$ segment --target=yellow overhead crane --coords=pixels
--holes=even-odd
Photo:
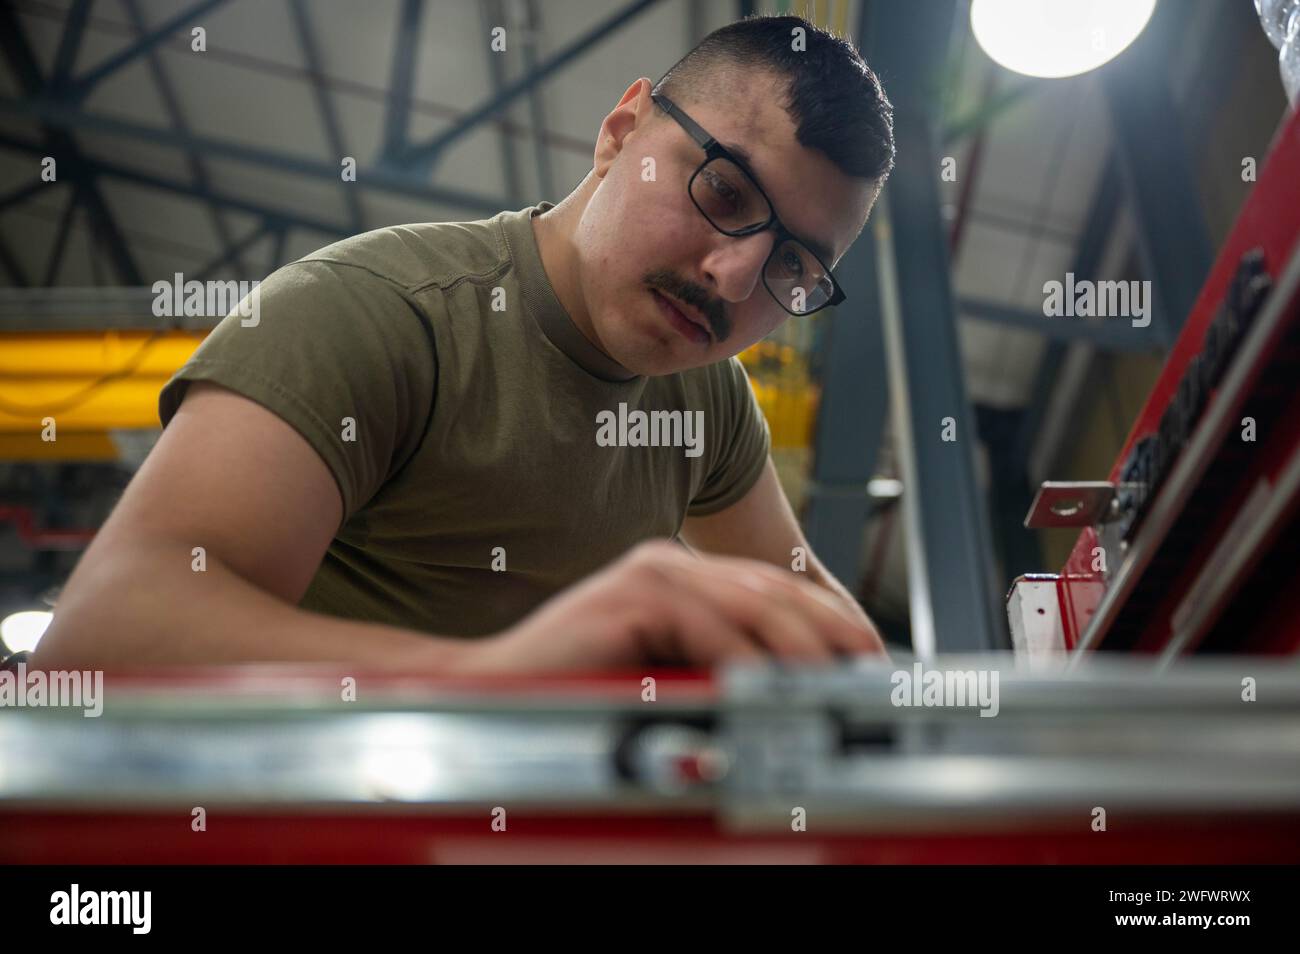
[[[0,459],[30,461],[139,460],[161,426],[156,412],[159,392],[173,373],[188,360],[218,319],[196,316],[169,317],[159,311],[156,286],[0,288]]]
[[[188,359],[208,332],[200,330],[110,330],[106,331],[6,332],[0,335],[0,460],[110,460],[119,457],[111,431],[160,428],[156,399],[169,377]]]

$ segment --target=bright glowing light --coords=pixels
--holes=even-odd
[[[993,60],[1006,68],[1025,75],[1047,78],[1058,78],[1076,75],[1099,67],[1126,49],[1144,29],[1155,7],[1155,0],[973,0],[971,7],[971,26],[978,43]]]
[[[868,481],[867,492],[870,497],[888,499],[900,497],[904,489],[901,481],[893,478],[874,478]]]
[[[34,650],[52,620],[52,613],[45,611],[22,611],[7,616],[0,624],[0,639],[9,652],[17,652]]]

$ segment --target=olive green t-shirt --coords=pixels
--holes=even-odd
[[[501,631],[551,596],[646,539],[674,537],[686,515],[713,514],[740,499],[755,483],[767,460],[770,433],[738,360],[658,377],[633,376],[587,340],[566,314],[544,272],[530,219],[552,206],[542,204],[479,221],[406,225],[379,229],[338,242],[274,272],[260,285],[256,320],[236,310],[225,317],[160,393],[159,410],[164,427],[181,404],[188,381],[212,381],[264,405],[294,427],[320,455],[340,487],[344,519],[300,604],[305,609],[447,635],[472,636]]]

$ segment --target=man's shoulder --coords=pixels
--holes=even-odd
[[[446,288],[462,279],[489,276],[508,267],[510,260],[497,215],[493,218],[473,221],[416,223],[384,227],[349,237],[320,249],[298,260],[293,264],[314,263],[335,266],[348,271],[352,280],[363,280],[366,275],[397,286],[411,294],[432,287]]]

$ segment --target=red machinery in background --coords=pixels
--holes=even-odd
[[[1035,499],[1026,526],[1083,528],[1061,574],[1029,574],[1016,579],[1007,600],[1015,651],[1037,659],[1069,651],[1114,650],[1157,655],[1162,664],[1188,653],[1290,654],[1300,649],[1300,340],[1300,116],[1295,113],[1281,131],[1146,404],[1105,482],[1044,483]]]

